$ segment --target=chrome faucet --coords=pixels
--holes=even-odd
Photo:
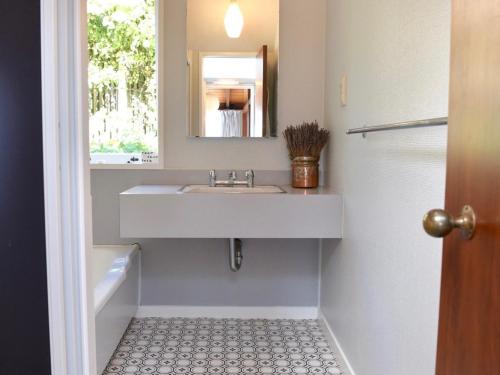
[[[233,185],[238,182],[237,179],[237,172],[233,170],[229,173],[228,180],[229,181],[231,185]]]
[[[224,181],[225,180],[217,180],[216,174],[216,170],[209,170],[209,186],[211,187],[222,186],[226,186],[245,185],[250,188],[254,188],[254,177],[255,175],[253,170],[246,170],[245,175],[246,179],[241,181],[237,180],[237,171],[232,171],[229,173],[228,180]]]
[[[254,180],[255,174],[253,170],[247,170],[245,173],[247,184],[248,187],[253,188],[254,186]]]
[[[210,170],[209,173],[209,186],[212,187],[216,187],[217,183],[216,178],[216,171],[214,170]]]

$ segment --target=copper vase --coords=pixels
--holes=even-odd
[[[317,159],[313,157],[295,157],[292,162],[292,186],[295,188],[314,188],[318,187],[319,183],[319,163]]]

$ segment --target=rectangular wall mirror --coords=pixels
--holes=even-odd
[[[194,137],[221,138],[261,138],[277,136],[277,91],[279,32],[279,0],[187,0],[187,39],[188,131],[188,135]]]

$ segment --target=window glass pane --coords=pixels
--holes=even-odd
[[[89,123],[90,151],[92,155],[92,162],[112,164],[135,163],[156,162],[158,150],[157,78],[156,59],[155,0],[88,0],[89,96]]]

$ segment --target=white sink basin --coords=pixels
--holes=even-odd
[[[218,193],[241,194],[268,194],[285,193],[284,190],[277,186],[257,186],[253,187],[241,186],[223,186],[211,187],[208,185],[189,185],[184,187],[179,191],[182,193]]]

